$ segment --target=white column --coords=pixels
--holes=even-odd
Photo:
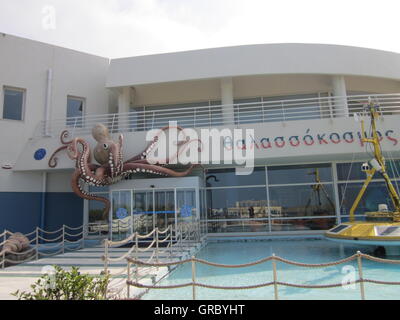
[[[222,112],[223,122],[225,125],[229,125],[234,123],[234,117],[233,96],[233,79],[231,78],[222,78],[220,82],[221,94],[221,101],[222,105],[224,105]]]
[[[130,112],[131,98],[131,88],[129,87],[125,87],[121,89],[121,90],[118,97],[118,113],[121,114],[125,114]],[[119,115],[118,118],[118,129],[121,131],[128,131],[129,125],[129,117],[125,115],[123,116]],[[114,128],[116,128],[115,124],[114,123]]]
[[[334,113],[336,117],[348,117],[349,113],[347,99],[346,85],[345,81],[344,76],[332,76],[332,86],[334,98]]]

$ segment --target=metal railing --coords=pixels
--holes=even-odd
[[[212,127],[220,125],[237,125],[253,123],[282,122],[299,120],[333,118],[351,116],[355,113],[361,112],[370,97],[380,105],[382,115],[400,114],[400,92],[391,94],[351,95],[345,97],[339,96],[318,97],[314,98],[268,101],[227,105],[218,105],[181,108],[160,108],[156,110],[147,110],[143,107],[144,111],[137,111],[125,113],[90,115],[79,117],[57,119],[49,121],[41,121],[35,129],[34,137],[53,136],[58,136],[62,130],[68,129],[72,137],[79,135],[89,135],[95,123],[102,123],[109,128],[110,132],[121,132],[144,131],[161,128],[167,125],[169,121],[176,121],[180,127]]]
[[[211,289],[226,290],[246,290],[274,286],[274,299],[279,301],[279,286],[314,289],[323,289],[348,286],[352,285],[359,284],[360,295],[361,301],[366,299],[364,283],[380,284],[385,285],[400,285],[399,281],[387,281],[372,279],[367,279],[363,277],[363,272],[362,259],[383,263],[392,264],[400,264],[400,260],[394,260],[377,258],[357,251],[357,253],[347,258],[329,263],[311,264],[301,263],[285,259],[275,255],[256,261],[244,264],[229,265],[213,263],[205,260],[198,259],[193,256],[189,259],[175,262],[165,263],[150,263],[127,257],[127,269],[130,270],[132,264],[137,266],[158,267],[174,266],[187,263],[191,263],[192,267],[191,277],[193,281],[180,284],[170,285],[147,285],[139,283],[137,279],[134,282],[129,275],[126,284],[129,293],[129,286],[145,289],[174,289],[188,287],[192,287],[192,299],[196,301],[196,288],[199,287]],[[337,283],[313,285],[309,285],[279,281],[277,273],[278,268],[276,262],[280,262],[285,264],[308,268],[320,268],[339,265],[349,262],[357,259],[358,275],[358,279],[348,281],[345,283]],[[196,282],[196,263],[202,264],[219,268],[243,268],[265,263],[271,261],[272,267],[273,281],[244,286],[219,286]]]
[[[29,240],[29,249],[22,251],[13,251],[4,249],[4,246],[9,238],[14,233],[7,230],[0,234],[0,238],[2,241],[0,244],[0,265],[3,270],[7,265],[14,265],[31,261],[38,260],[38,259],[65,253],[65,252],[79,250],[85,248],[85,237],[90,233],[85,231],[84,225],[77,227],[71,227],[64,225],[60,228],[53,231],[47,231],[37,226],[34,231],[23,235]]]
[[[119,241],[104,240],[104,254],[102,258],[104,265],[103,274],[107,274],[110,276],[109,293],[112,296],[118,296],[126,287],[126,280],[119,277],[127,276],[129,278],[134,271],[136,281],[139,281],[148,275],[155,268],[141,268],[137,267],[133,269],[129,265],[119,270],[110,270],[111,263],[123,261],[128,258],[133,258],[137,261],[141,255],[149,254],[145,262],[150,263],[154,261],[159,264],[162,254],[167,259],[181,259],[185,251],[184,247],[185,243],[195,243],[200,242],[200,227],[199,222],[188,222],[184,223],[179,223],[175,228],[172,224],[163,230],[156,228],[147,234],[142,235],[137,232],[123,240]],[[114,258],[110,257],[110,249],[114,247],[120,247],[129,244],[133,244],[126,252],[119,256]],[[178,254],[174,253],[173,247],[178,248]],[[129,295],[129,289],[127,294]]]

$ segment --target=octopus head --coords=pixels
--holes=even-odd
[[[106,165],[109,164],[111,171],[111,175],[117,174],[122,168],[122,162],[123,164],[122,155],[122,151],[123,137],[120,133],[118,142],[113,141],[106,126],[99,123],[94,126],[92,130],[92,134],[97,143],[92,154],[97,162],[102,165]]]

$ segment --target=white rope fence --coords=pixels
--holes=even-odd
[[[313,264],[302,263],[285,259],[275,255],[270,256],[256,261],[244,264],[231,265],[215,263],[197,258],[193,256],[191,258],[175,262],[159,263],[150,263],[130,258],[126,258],[127,262],[127,271],[131,270],[132,265],[138,266],[157,267],[175,266],[187,263],[191,263],[192,267],[192,281],[184,283],[172,285],[147,285],[140,283],[138,279],[132,280],[129,273],[126,283],[128,295],[129,299],[130,289],[131,286],[144,289],[174,289],[188,287],[192,287],[192,299],[196,300],[197,295],[196,290],[197,287],[220,290],[246,290],[274,286],[274,299],[279,301],[279,286],[312,289],[322,289],[342,287],[345,285],[359,284],[360,300],[366,300],[364,283],[368,283],[384,285],[395,285],[400,286],[400,281],[386,281],[374,279],[368,279],[363,276],[363,268],[362,259],[373,261],[380,263],[400,265],[400,260],[394,260],[377,258],[357,251],[357,253],[347,258],[340,260],[327,263]],[[264,263],[269,261],[273,262],[272,263],[273,281],[244,286],[220,286],[201,283],[196,281],[196,263],[202,264],[219,268],[240,268],[252,266]],[[277,262],[304,268],[322,268],[330,266],[334,266],[356,260],[359,278],[345,283],[337,283],[309,285],[296,283],[291,283],[278,280],[277,271]]]
[[[133,269],[128,266],[115,272],[110,271],[110,263],[114,263],[133,258],[137,260],[142,256],[146,257],[145,260],[146,263],[159,263],[161,255],[170,260],[174,258],[179,259],[183,256],[185,243],[194,243],[200,241],[200,226],[198,222],[181,222],[174,228],[172,224],[163,230],[156,228],[147,234],[143,235],[136,232],[125,239],[118,241],[104,240],[104,254],[102,258],[104,262],[104,268],[103,272],[110,275],[110,281],[109,290],[114,294],[121,293],[126,286],[126,279],[121,281],[121,276],[131,279],[132,272],[134,272],[136,281],[143,279],[148,274],[155,269],[158,270],[158,267],[137,267]],[[132,244],[128,251],[117,257],[110,257],[110,248],[120,247],[128,244]],[[174,254],[173,246],[178,247],[178,252]]]
[[[13,251],[8,248],[7,249],[3,248],[7,241],[14,233],[7,230],[0,234],[0,239],[3,239],[0,243],[0,266],[3,270],[8,265],[14,265],[31,261],[37,260],[43,257],[48,257],[64,253],[67,251],[73,251],[85,248],[85,237],[91,233],[88,229],[85,235],[85,224],[78,227],[72,227],[64,225],[60,228],[53,231],[48,231],[38,227],[33,231],[29,233],[23,234],[28,240],[29,246],[28,250],[20,251]]]

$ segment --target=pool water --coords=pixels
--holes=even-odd
[[[364,253],[371,254],[371,248],[365,247],[363,248],[340,244],[323,239],[294,239],[292,240],[249,241],[227,242],[210,242],[197,254],[198,258],[222,264],[241,264],[251,262],[275,254],[286,259],[306,263],[323,263],[335,261],[352,255],[359,250]],[[316,285],[338,283],[346,283],[346,279],[358,280],[357,259],[344,264],[315,269],[294,266],[277,262],[277,273],[278,281],[300,284]],[[221,286],[236,286],[256,284],[273,281],[272,265],[270,261],[256,266],[241,268],[219,268],[196,263],[196,282]],[[294,299],[298,300],[345,299],[360,299],[359,283],[354,285],[335,288],[321,289],[298,288],[279,286],[279,298],[283,300]],[[243,290],[224,290],[196,287],[197,299],[214,300],[235,300],[274,299],[274,286]],[[400,281],[400,265],[383,264],[362,259],[364,278],[391,281]],[[160,300],[183,300],[192,299],[192,287],[173,289],[152,289],[141,299]],[[366,299],[400,299],[400,286],[380,285],[364,283]],[[187,263],[176,268],[168,277],[161,281],[158,285],[167,285],[191,282],[191,264]]]

